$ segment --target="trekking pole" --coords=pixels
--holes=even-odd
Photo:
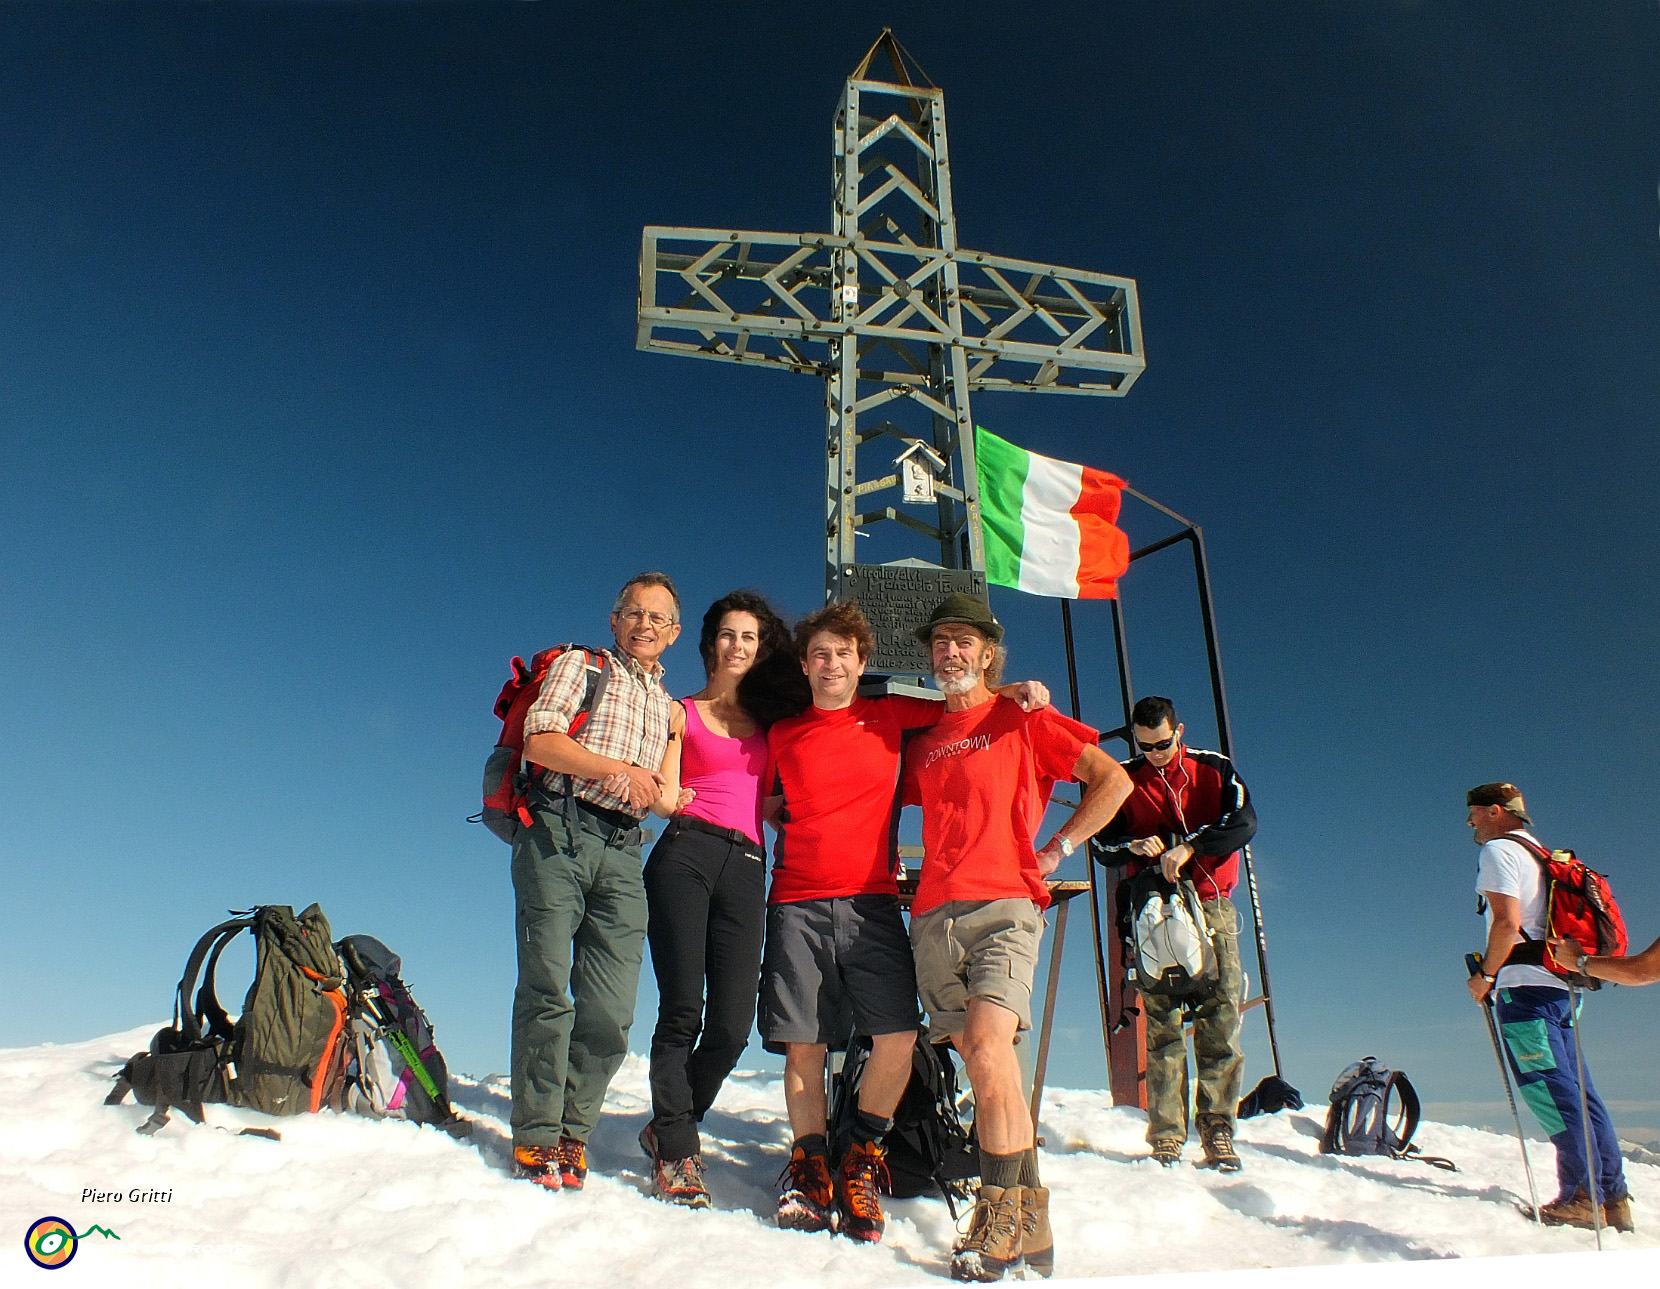
[[[1509,1068],[1505,1059],[1493,1009],[1492,996],[1491,991],[1482,1004],[1495,1054],[1500,1068],[1522,1155],[1534,1220],[1537,1226],[1543,1226],[1534,1178],[1512,1086]],[[1469,952],[1466,956],[1466,964],[1471,976],[1480,975],[1481,955]]]
[[[1588,1109],[1584,1066],[1579,1031],[1581,991],[1570,986],[1570,1017],[1576,1066],[1587,1175],[1587,1194],[1592,1211],[1596,1248],[1602,1252],[1602,1204],[1598,1196],[1598,1181]]]

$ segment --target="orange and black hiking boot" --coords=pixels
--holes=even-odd
[[[821,1153],[808,1151],[798,1144],[793,1150],[791,1158],[780,1177],[780,1183],[784,1188],[778,1200],[777,1224],[780,1228],[811,1232],[831,1230],[835,1195],[827,1158]]]
[[[557,1147],[522,1145],[513,1148],[513,1177],[531,1181],[549,1190],[557,1191],[562,1188],[562,1178],[560,1173]]]
[[[854,1142],[848,1148],[837,1171],[835,1192],[840,1234],[866,1242],[880,1242],[886,1222],[880,1203],[880,1194],[891,1193],[891,1184],[882,1146],[879,1142]]]
[[[561,1136],[556,1150],[558,1170],[563,1188],[582,1190],[588,1172],[585,1143],[568,1136]]]

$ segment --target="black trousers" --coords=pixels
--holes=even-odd
[[[649,1052],[654,1129],[661,1158],[673,1160],[700,1153],[698,1125],[746,1046],[756,1013],[765,915],[765,865],[763,848],[750,840],[729,840],[675,819],[654,846],[643,871],[648,903],[648,940],[660,998],[659,1015]]]

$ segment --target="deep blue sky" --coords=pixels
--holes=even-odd
[[[812,380],[635,352],[633,320],[640,227],[647,222],[805,231],[829,226],[830,122],[843,78],[887,22],[947,95],[961,240],[974,248],[1120,273],[1139,281],[1149,369],[1125,400],[979,398],[977,419],[1029,448],[1112,470],[1206,526],[1241,768],[1263,819],[1257,847],[1288,1075],[1316,1100],[1342,1065],[1368,1052],[1410,1072],[1431,1102],[1498,1102],[1497,1073],[1458,958],[1479,941],[1462,791],[1500,776],[1523,785],[1543,835],[1611,873],[1641,945],[1660,931],[1650,795],[1659,776],[1654,423],[1660,400],[1660,12],[1654,4],[1304,3],[1208,5],[729,7],[718,20],[682,7],[221,5],[0,7],[0,975],[0,1044],[76,1039],[160,1018],[190,942],[229,906],[321,900],[337,930],[375,933],[397,949],[455,1067],[504,1070],[513,974],[507,848],[468,824],[507,658],[560,639],[601,637],[614,586],[640,567],[663,566],[679,578],[691,616],[732,585],[758,585],[795,613],[820,596],[821,391]],[[1191,591],[1175,554],[1136,569],[1124,587],[1138,690],[1174,696],[1200,745],[1212,740]],[[1622,1124],[1659,1126],[1660,991],[1605,993],[1585,1024],[1596,1076]],[[1086,1086],[1103,1077],[1085,937],[1074,932],[1052,1080]],[[1055,605],[997,591],[1019,672],[1063,684]],[[1084,716],[1115,724],[1105,608],[1083,604]],[[701,683],[686,639],[668,657],[676,693]],[[1138,545],[1169,527],[1132,503],[1124,521]],[[1267,1072],[1255,1017],[1248,1083]]]

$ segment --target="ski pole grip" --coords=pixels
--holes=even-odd
[[[1472,952],[1465,955],[1465,960],[1470,976],[1475,976],[1481,973],[1481,968],[1482,958],[1480,954]]]

